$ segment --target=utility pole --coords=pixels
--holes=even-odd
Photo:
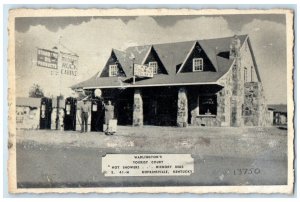
[[[59,109],[60,105],[61,91],[61,64],[62,66],[61,62],[63,61],[58,61],[58,75],[59,83],[58,81],[59,85],[59,95],[57,97],[57,104],[56,121],[56,130],[59,130]],[[62,36],[59,36],[58,43],[58,60],[61,60],[60,56],[61,56],[60,52],[61,50],[60,45],[61,47],[61,40]]]
[[[135,84],[135,76],[134,65],[135,57],[132,58],[133,63],[132,68],[133,66],[133,84]]]

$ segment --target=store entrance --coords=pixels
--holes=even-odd
[[[143,107],[144,121],[144,125],[169,126],[176,126],[177,112],[177,90],[176,88],[168,87],[156,87],[158,88],[146,89],[142,89]]]

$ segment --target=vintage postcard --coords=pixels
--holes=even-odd
[[[262,10],[229,10],[149,9],[85,9],[14,9],[9,12],[9,159],[9,192],[14,193],[87,193],[91,192],[104,193],[122,192],[131,193],[277,193],[293,194],[294,186],[294,144],[293,57],[294,36],[293,31],[294,10],[284,9]]]

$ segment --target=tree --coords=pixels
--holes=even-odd
[[[32,84],[34,85],[30,88],[29,95],[29,97],[40,98],[44,97],[44,93],[42,87],[41,89],[40,85],[36,84]]]

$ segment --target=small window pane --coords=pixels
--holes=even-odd
[[[193,71],[203,71],[203,59],[201,58],[194,58],[193,61]]]
[[[149,67],[152,67],[153,69],[153,74],[157,74],[158,72],[158,66],[157,62],[149,62]]]
[[[117,65],[110,65],[109,68],[109,76],[117,76],[118,74],[118,70]]]

